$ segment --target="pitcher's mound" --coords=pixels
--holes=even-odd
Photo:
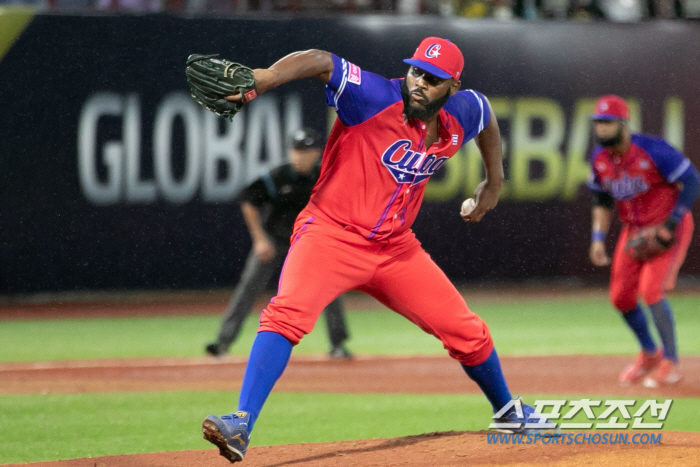
[[[243,467],[274,467],[293,466],[316,467],[388,467],[392,466],[413,467],[501,466],[536,467],[546,464],[550,466],[593,466],[606,465],[638,467],[642,465],[697,466],[700,458],[700,433],[674,432],[655,432],[649,433],[626,430],[608,433],[608,440],[624,443],[622,436],[627,435],[627,444],[576,444],[576,435],[599,435],[602,441],[605,431],[565,432],[559,442],[552,440],[545,444],[540,440],[535,444],[488,444],[486,432],[441,432],[391,439],[381,439],[262,447],[252,446],[243,462],[235,465]],[[20,465],[35,467],[206,467],[231,465],[219,455],[216,448],[205,450],[115,456],[25,464]],[[661,444],[635,444],[633,442],[648,439],[651,434],[657,440],[661,433]]]

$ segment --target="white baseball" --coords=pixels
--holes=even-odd
[[[466,216],[470,214],[476,206],[476,202],[474,198],[470,198],[466,200],[462,203],[461,210],[461,214],[462,216]]]

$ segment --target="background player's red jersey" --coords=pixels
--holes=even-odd
[[[608,193],[614,198],[619,218],[626,224],[636,227],[640,227],[663,223],[673,210],[678,199],[679,189],[675,182],[691,165],[690,161],[661,138],[643,135],[632,135],[630,148],[623,156],[613,155],[609,149],[599,147],[594,150],[591,160],[592,170],[588,183],[589,188],[595,191]]]
[[[409,229],[417,215],[428,179],[434,173],[467,142],[485,128],[490,118],[489,107],[483,95],[472,90],[460,91],[450,98],[439,113],[440,140],[428,149],[424,145],[427,127],[418,119],[406,120],[403,115],[404,104],[401,95],[401,80],[389,80],[376,74],[368,72],[334,55],[334,70],[327,88],[327,104],[337,110],[338,118],[332,130],[323,155],[321,175],[314,189],[308,206],[301,216],[311,217],[318,214],[359,233],[365,238],[379,240],[398,234]]]

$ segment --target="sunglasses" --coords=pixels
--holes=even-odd
[[[445,79],[442,79],[413,66],[410,66],[409,73],[416,79],[421,79],[430,86],[435,87],[446,81]]]

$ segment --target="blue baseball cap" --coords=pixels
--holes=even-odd
[[[462,54],[458,47],[448,40],[436,37],[428,37],[421,42],[411,58],[403,60],[403,62],[425,71],[439,78],[444,79],[452,78],[458,81],[464,66],[464,59]]]

